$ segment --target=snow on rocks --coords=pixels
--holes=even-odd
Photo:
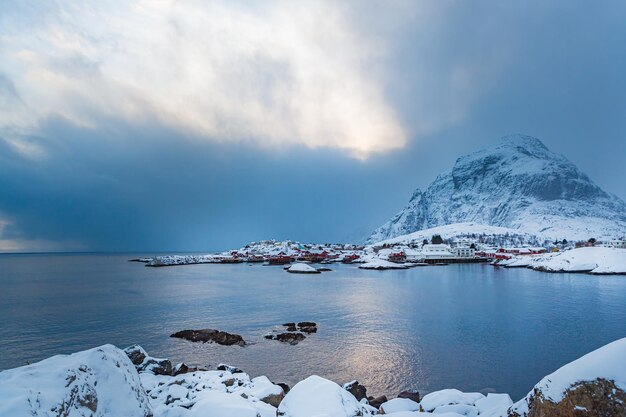
[[[377,270],[400,269],[408,269],[408,265],[395,263],[380,259],[374,259],[370,261],[359,265],[359,269]]]
[[[480,399],[475,402],[475,406],[478,412],[481,417],[497,417],[502,415],[513,403],[511,397],[507,394],[502,394],[488,393],[486,397]]]
[[[314,375],[309,377],[295,385],[289,392],[278,407],[277,416],[292,417],[313,417],[317,416],[332,417],[347,417],[366,416],[371,415],[370,409],[364,404],[358,402],[354,396],[337,384],[326,379]]]
[[[0,415],[13,417],[30,416],[109,416],[142,417],[152,416],[152,410],[147,396],[142,387],[134,366],[124,352],[111,345],[104,345],[99,347],[69,355],[58,355],[34,364],[0,372]]]
[[[317,274],[321,273],[321,272],[309,265],[305,263],[295,263],[285,270],[290,273],[311,274]]]
[[[575,407],[585,407],[589,413],[584,415],[626,415],[626,338],[622,338],[602,347],[560,368],[553,373],[543,378],[526,397],[515,404],[509,412],[509,416],[520,416],[527,417],[553,415],[564,416],[574,415],[573,411]],[[569,414],[565,414],[566,410],[571,410]]]
[[[550,272],[588,272],[592,274],[626,274],[626,249],[603,247],[582,247],[566,251],[554,253],[534,258],[528,265],[534,269]]]
[[[381,414],[389,414],[396,413],[402,411],[420,411],[420,404],[416,402],[409,399],[403,398],[396,398],[386,402],[381,405],[379,409]]]
[[[480,393],[464,393],[456,389],[443,389],[445,390],[436,391],[428,394],[423,397],[420,403],[422,410],[430,412],[437,408],[442,406],[458,404],[467,405],[474,405],[479,400],[486,397]]]

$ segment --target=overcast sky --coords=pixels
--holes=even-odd
[[[101,251],[199,251],[224,249],[267,238],[307,241],[343,241],[364,236],[402,208],[416,187],[426,187],[438,173],[451,167],[458,156],[489,144],[510,133],[524,133],[540,138],[549,148],[568,157],[604,189],[626,200],[626,1],[550,1],[296,1],[72,1],[4,0],[0,5],[0,251],[90,250]]]

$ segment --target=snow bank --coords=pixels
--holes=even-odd
[[[556,403],[562,400],[567,390],[573,385],[580,382],[591,381],[601,378],[614,381],[616,387],[626,391],[626,338],[622,338],[598,349],[560,368],[553,373],[545,377],[530,391],[528,395],[513,406],[512,410],[523,416],[528,413],[529,406],[538,392],[546,399]]]
[[[59,415],[76,416],[103,416],[147,417],[152,415],[150,404],[133,364],[124,352],[111,345],[106,345],[70,355],[58,355],[34,364],[0,372],[0,415],[15,417]]]
[[[314,375],[309,377],[295,385],[285,397],[279,406],[277,415],[287,417],[344,417],[369,416],[370,413],[366,406],[358,402],[354,396],[336,383]]]
[[[593,274],[626,274],[626,249],[622,249],[605,247],[583,247],[561,252],[553,253],[531,259],[530,266],[534,269],[552,272],[589,272]]]

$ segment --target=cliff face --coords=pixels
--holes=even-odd
[[[439,175],[424,192],[416,190],[406,207],[389,221],[374,231],[367,242],[371,243],[424,229],[453,223],[474,222],[495,226],[507,227],[538,235],[554,238],[581,239],[622,236],[626,231],[626,204],[619,198],[602,190],[572,163],[564,157],[553,153],[538,139],[521,135],[514,135],[503,138],[495,145],[458,158],[452,170]]]

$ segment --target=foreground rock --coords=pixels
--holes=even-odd
[[[245,346],[245,342],[242,336],[213,329],[203,329],[201,330],[184,330],[174,333],[169,337],[179,338],[194,342],[213,342],[222,345],[228,345],[226,346],[234,345]]]
[[[278,407],[277,416],[292,417],[354,417],[367,415],[371,415],[371,409],[365,404],[359,403],[354,396],[337,384],[318,376],[310,376],[293,387]]]
[[[14,417],[51,416],[108,416],[147,417],[152,416],[152,409],[147,395],[143,389],[138,375],[131,361],[122,351],[111,345],[105,345],[100,347],[68,355],[58,355],[34,364],[0,372],[0,416]]]
[[[359,401],[365,398],[366,400],[367,396],[367,389],[356,380],[350,382],[343,385],[343,388],[352,394]]]
[[[626,416],[626,338],[616,341],[598,349],[562,367],[540,381],[526,397],[510,408],[508,415],[512,417],[542,417],[546,416],[563,417],[585,416],[589,417],[612,416]]]

